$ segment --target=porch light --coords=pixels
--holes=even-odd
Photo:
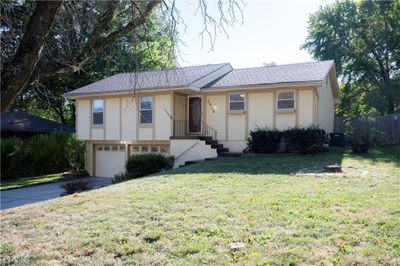
[[[217,105],[213,105],[212,108],[214,114],[215,112],[218,108],[218,106]]]

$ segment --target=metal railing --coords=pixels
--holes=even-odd
[[[210,137],[214,140],[218,139],[217,138],[217,131],[208,125],[203,121],[199,121],[179,120],[173,120],[173,137],[195,136],[205,136]]]

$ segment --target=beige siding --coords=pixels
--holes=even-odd
[[[298,115],[298,126],[305,126],[305,127],[310,125],[313,124],[313,114],[314,106],[313,108],[314,102],[314,91],[312,90],[301,90],[300,92],[299,90],[298,109],[297,107]]]
[[[247,141],[243,140],[232,140],[230,141],[219,141],[219,143],[224,145],[224,147],[229,149],[230,152],[235,152],[239,153],[243,152],[244,148],[245,150],[247,146]]]
[[[171,132],[171,126],[172,106],[172,99],[171,95],[167,94],[165,95],[156,95],[154,98],[155,103],[154,106],[155,111],[153,124],[155,129],[155,140],[168,140],[170,136]]]
[[[102,128],[92,128],[91,134],[92,136],[92,138],[90,139],[95,140],[104,140],[104,129]]]
[[[295,112],[291,112],[289,113],[277,113],[276,116],[276,128],[280,130],[289,129],[287,128],[295,127],[296,123],[296,116]]]
[[[245,121],[245,115],[243,114],[229,114],[228,117],[228,140],[244,140],[246,139],[245,126],[246,122]]]
[[[137,138],[137,111],[136,98],[132,97],[125,97],[121,99],[121,124],[122,122],[121,129],[121,139],[124,140],[136,140]]]
[[[317,114],[317,118],[318,124],[321,128],[325,129],[327,133],[333,132],[334,118],[334,102],[331,85],[328,77],[326,77],[325,81],[323,86],[319,87],[318,88],[318,95]]]
[[[185,120],[186,118],[186,96],[178,94],[175,94],[174,97],[174,119],[177,120]]]
[[[225,140],[226,138],[226,101],[226,95],[214,95],[212,96],[207,96],[205,100],[206,100],[205,109],[206,107],[206,123],[211,127],[217,131],[217,140]],[[213,105],[215,107],[213,110]]]
[[[151,127],[140,127],[138,131],[139,134],[138,137],[139,140],[152,140],[153,138],[153,128]]]
[[[92,176],[94,175],[93,166],[93,146],[92,142],[88,141],[86,141],[85,146],[85,168],[88,172],[89,175]]]
[[[77,138],[83,140],[88,140],[90,139],[91,117],[91,101],[89,100],[77,100],[76,103],[76,118]]]
[[[268,92],[264,93],[248,93],[248,105],[249,119],[248,123],[249,131],[257,127],[264,127],[273,128],[273,118],[274,114],[273,105],[273,101],[274,101],[272,92]]]
[[[105,139],[108,140],[120,140],[120,99],[118,98],[107,98],[109,99],[105,99],[105,125],[104,123],[105,129]]]

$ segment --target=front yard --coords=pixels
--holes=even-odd
[[[203,163],[167,172],[151,177],[139,179],[88,192],[1,212],[1,254],[2,264],[67,264],[98,265],[123,263],[144,265],[155,264],[183,264],[187,265],[210,264],[216,265],[237,264],[241,265],[296,264],[400,264],[400,145],[383,149],[376,149],[364,156],[355,156],[338,151],[316,156],[277,155],[264,157],[231,159]],[[341,163],[344,172],[337,174],[324,174],[318,173],[326,164]],[[234,251],[227,246],[234,242],[244,243],[244,248]]]
[[[20,178],[8,179],[1,180],[0,190],[5,190],[18,188],[36,185],[46,184],[58,181],[62,179],[63,178],[62,173],[57,173],[59,174],[52,174],[40,176]]]

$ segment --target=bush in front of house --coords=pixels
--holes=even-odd
[[[84,142],[75,139],[75,135],[58,132],[49,134],[36,136],[22,140],[17,138],[5,138],[1,139],[1,178],[16,178],[57,173],[69,170],[74,170],[83,167],[84,161]]]
[[[296,127],[281,131],[276,129],[258,128],[250,132],[250,136],[248,140],[248,145],[249,151],[256,153],[273,153],[279,150],[281,140],[283,139],[286,145],[285,152],[293,152],[305,154],[312,154],[327,151],[323,144],[325,136],[325,131],[315,126],[310,126],[308,127]]]
[[[308,127],[296,127],[288,129],[283,132],[283,137],[285,141],[286,145],[286,151],[291,152],[298,152],[303,154],[314,153],[318,153],[326,150],[323,146],[325,135],[326,135],[325,130],[319,128],[315,126],[310,126]]]
[[[140,154],[136,155],[129,156],[126,166],[126,172],[129,179],[136,178],[156,173],[164,169],[165,170],[171,169],[173,166],[173,157],[167,157],[163,155],[159,154]]]
[[[249,151],[256,153],[270,153],[277,152],[279,149],[279,145],[281,141],[282,136],[282,132],[279,131],[275,129],[261,128],[258,127],[254,130],[250,131],[248,142]]]
[[[121,172],[119,173],[114,175],[114,177],[112,181],[112,183],[118,183],[126,181],[130,179],[127,173],[125,172]]]
[[[83,180],[78,180],[80,181],[71,182],[63,184],[60,187],[65,190],[65,191],[67,194],[71,194],[88,190],[90,188],[87,181]]]

